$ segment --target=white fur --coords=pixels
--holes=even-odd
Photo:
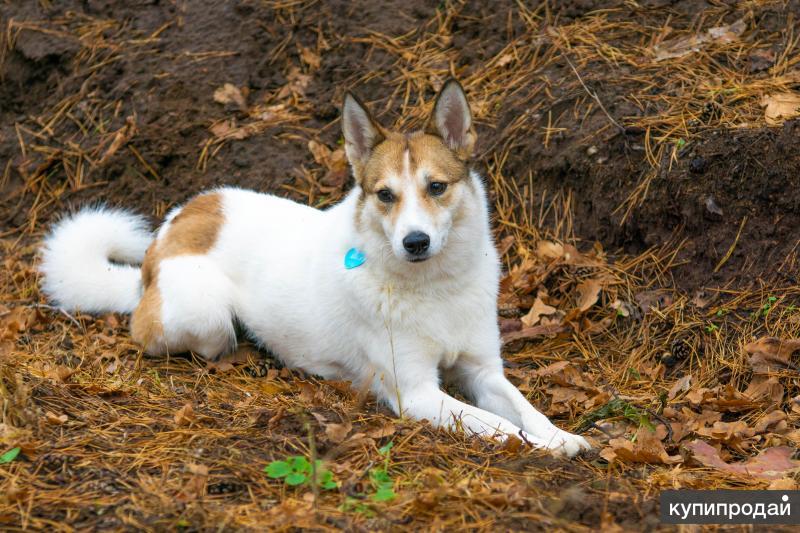
[[[581,437],[560,430],[534,408],[503,374],[496,306],[500,266],[490,231],[484,186],[475,173],[460,188],[458,224],[449,219],[446,227],[426,228],[441,233],[437,253],[425,262],[411,263],[395,252],[381,232],[358,230],[355,221],[360,188],[356,187],[341,203],[324,212],[270,195],[231,188],[222,189],[224,222],[214,246],[205,256],[178,256],[161,262],[158,283],[162,298],[163,342],[150,351],[192,350],[210,359],[229,349],[234,340],[233,323],[234,316],[266,347],[288,364],[331,379],[343,379],[366,385],[397,413],[486,436],[521,435],[534,445],[571,456],[590,445]],[[47,241],[44,266],[46,292],[61,304],[85,309],[131,311],[138,293],[134,268],[110,266],[104,257],[125,248],[129,258],[140,259],[148,240],[134,217],[118,212],[85,212],[59,225]],[[441,377],[459,385],[476,406],[451,398],[440,387]],[[357,269],[344,269],[344,258],[350,247],[364,251],[367,261]],[[409,207],[407,230],[426,224],[419,209]]]
[[[153,237],[144,218],[125,211],[102,208],[92,208],[64,218],[52,229],[43,246],[40,270],[43,275],[42,288],[46,295],[58,305],[67,308],[97,313],[110,311],[131,312],[135,309],[141,296],[141,277],[138,265],[142,260]]]

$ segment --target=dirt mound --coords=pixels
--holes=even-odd
[[[707,8],[721,21],[748,20],[747,63],[729,64],[729,45],[720,44],[719,70],[739,68],[756,82],[776,68],[780,45],[764,46],[761,40],[779,30],[781,18],[792,6],[766,6],[755,14],[705,6],[704,2],[656,3],[649,9],[599,11],[601,2],[575,2],[554,14],[554,25],[526,23],[525,17],[509,17],[510,9],[470,2],[451,18],[421,3],[398,2],[395,18],[392,6],[329,2],[297,9],[250,2],[223,4],[208,1],[177,5],[156,3],[128,9],[109,2],[60,2],[46,11],[39,4],[1,8],[11,28],[2,61],[0,155],[6,162],[0,232],[7,234],[31,221],[31,207],[43,222],[64,208],[98,200],[127,205],[159,217],[167,207],[205,188],[227,183],[299,197],[313,189],[317,163],[307,145],[310,138],[334,147],[339,139],[338,106],[345,89],[356,88],[390,123],[400,117],[419,124],[417,104],[429,101],[448,71],[455,70],[473,89],[480,134],[480,170],[502,157],[504,175],[522,184],[533,175],[529,196],[539,209],[568,190],[574,203],[574,237],[628,253],[683,241],[675,281],[680,288],[741,283],[794,268],[792,231],[797,225],[797,143],[791,141],[796,127],[731,129],[719,125],[743,114],[741,101],[729,104],[724,88],[692,89],[693,102],[684,101],[678,119],[694,123],[671,137],[686,144],[655,159],[652,138],[669,120],[647,127],[648,115],[671,110],[639,99],[672,91],[669,98],[686,100],[672,81],[643,91],[639,74],[664,65],[645,61],[647,51],[625,30],[630,21],[669,23],[676,34],[696,9]],[[294,108],[290,119],[273,121],[246,138],[215,145],[209,127],[222,121],[246,122],[246,112],[215,103],[213,92],[226,82],[244,90],[248,101]],[[136,124],[119,150],[106,152],[128,120]],[[608,51],[581,40],[590,29],[608,41]],[[538,41],[538,56],[514,57],[531,40]],[[508,69],[529,59],[534,70],[516,76]],[[639,53],[628,62],[610,61],[608,54]],[[570,38],[575,40],[571,54],[552,55]],[[499,80],[480,80],[486,65]],[[398,84],[398,67],[413,77]],[[416,46],[416,58],[402,47]]]

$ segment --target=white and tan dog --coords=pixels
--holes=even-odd
[[[520,435],[533,445],[571,456],[590,446],[582,437],[560,430],[534,408],[503,374],[496,306],[500,268],[490,229],[485,190],[481,178],[466,166],[476,138],[466,97],[460,85],[452,79],[441,89],[428,129],[410,134],[393,133],[377,125],[363,105],[348,93],[343,110],[343,133],[356,185],[341,203],[323,212],[279,197],[233,188],[222,188],[200,194],[183,206],[172,210],[153,239],[143,219],[124,210],[88,209],[57,223],[44,243],[42,266],[44,292],[58,305],[90,312],[132,312],[132,337],[152,355],[190,351],[212,360],[236,346],[235,321],[286,364],[332,379],[342,379],[367,386],[395,412],[449,427],[459,426],[481,436]],[[457,400],[441,390],[440,377],[459,386],[476,406]]]

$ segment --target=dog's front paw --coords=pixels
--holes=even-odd
[[[583,437],[579,435],[569,433],[565,431],[559,430],[548,443],[548,448],[553,454],[571,458],[583,451],[587,451],[592,449],[590,443]]]

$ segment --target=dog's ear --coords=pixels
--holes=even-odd
[[[360,180],[361,171],[373,148],[385,139],[385,132],[373,119],[366,107],[352,93],[348,92],[345,97],[342,115],[342,125],[346,155],[353,168],[356,181]]]
[[[448,147],[464,160],[468,159],[472,154],[477,138],[472,122],[472,117],[468,102],[462,86],[455,79],[451,78],[444,85],[437,96],[434,107],[433,113],[426,128],[426,132],[440,136]]]

